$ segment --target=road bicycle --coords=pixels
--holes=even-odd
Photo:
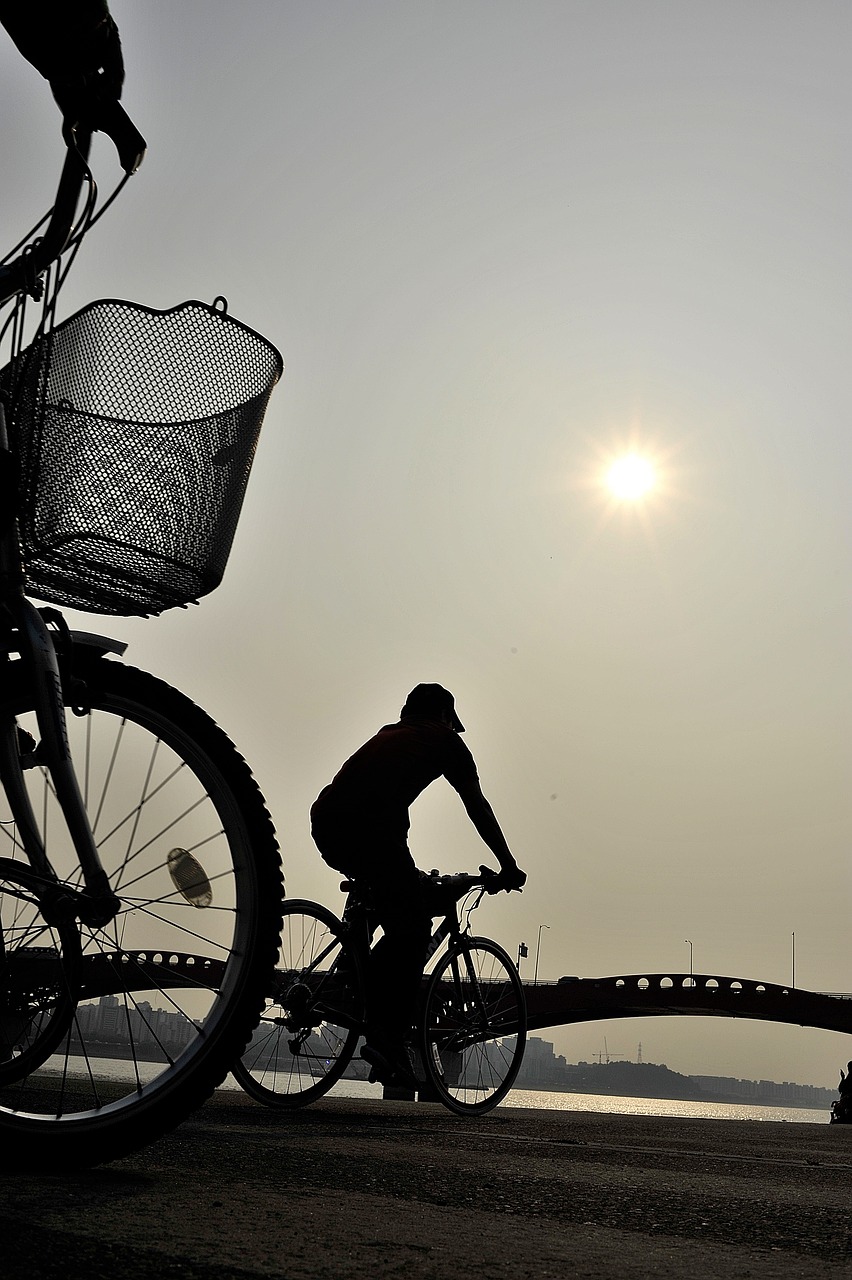
[[[248,1048],[232,1070],[236,1080],[250,1096],[270,1106],[286,1110],[307,1105],[325,1094],[343,1075],[363,1065],[353,1058],[364,1029],[364,978],[375,925],[368,895],[350,880],[341,885],[348,897],[342,920],[318,903],[293,898],[284,903],[279,958],[264,1012]],[[486,892],[490,872],[427,877],[424,892],[433,916],[441,917],[429,943],[427,968],[445,941],[448,947],[423,982],[419,1018],[419,1067],[424,1077],[420,1098],[436,1099],[458,1115],[488,1111],[504,1099],[520,1069],[526,1038],[526,1001],[516,966],[501,945],[470,933],[471,917]]]
[[[27,597],[113,615],[147,615],[191,602],[217,585],[227,559],[266,402],[283,368],[275,347],[228,315],[224,303],[188,303],[164,313],[117,301],[97,302],[57,325],[55,299],[76,251],[95,218],[96,189],[88,161],[91,134],[66,127],[67,151],[53,211],[0,267],[0,302],[11,307],[0,337],[12,350],[0,377],[0,746],[0,960],[0,1166],[11,1170],[93,1164],[125,1153],[178,1123],[221,1082],[258,1021],[277,947],[283,886],[276,836],[265,803],[244,760],[209,716],[167,683],[118,661],[126,646],[107,637],[71,630],[56,607],[36,608]],[[127,178],[138,166],[145,143],[117,104],[101,127],[114,139]],[[32,340],[25,343],[31,301],[41,302]]]

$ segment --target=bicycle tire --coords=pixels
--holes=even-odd
[[[496,943],[483,937],[466,937],[451,947],[430,975],[424,1000],[421,1052],[428,1085],[440,1102],[456,1114],[484,1113],[500,1103],[513,1085],[522,1061],[526,1039],[526,1005],[519,973],[506,951]]]
[[[277,944],[283,889],[280,858],[271,819],[249,769],[223,731],[189,699],[153,676],[101,657],[84,657],[65,691],[72,756],[104,868],[123,905],[117,918],[104,928],[79,924],[82,955],[80,993],[71,1028],[55,1054],[40,1068],[0,1090],[0,1167],[50,1169],[98,1164],[141,1146],[178,1124],[220,1084],[246,1044],[263,1004]],[[26,773],[48,853],[60,879],[76,888],[81,875],[45,771],[37,766]],[[36,736],[31,697],[24,686],[1,707]],[[3,823],[8,849],[16,859],[24,859],[13,825]]]
[[[79,933],[73,921],[47,922],[32,884],[13,860],[0,857],[0,1087],[18,1080],[43,1064],[58,1047],[71,1025],[79,996],[81,950]]]
[[[232,1069],[235,1079],[250,1096],[268,1106],[284,1110],[305,1107],[327,1093],[342,1076],[352,1060],[364,1021],[364,990],[360,959],[341,921],[321,905],[305,900],[292,899],[284,903],[278,963],[264,1012],[247,1049]]]

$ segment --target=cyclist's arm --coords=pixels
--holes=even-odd
[[[117,26],[110,16],[106,0],[0,0],[0,20],[21,52],[48,81],[65,116],[91,114],[91,127],[97,127],[98,106],[105,99],[119,99],[125,73]]]
[[[498,861],[507,887],[520,887],[526,880],[509,848],[501,828],[490,804],[483,794],[478,778],[475,777],[455,785],[466,811],[479,835]]]

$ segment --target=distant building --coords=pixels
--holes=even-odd
[[[148,1001],[139,1001],[134,1004],[128,1003],[113,995],[106,995],[95,1001],[81,1003],[77,1008],[75,1020],[81,1038],[93,1046],[99,1043],[107,1048],[124,1046],[131,1041],[137,1046],[141,1057],[149,1056],[153,1060],[161,1060],[187,1046],[196,1034],[196,1026],[186,1015],[168,1010],[154,1009]],[[72,1043],[76,1037],[72,1031]]]
[[[553,1044],[534,1036],[529,1038],[515,1087],[532,1090],[546,1090],[612,1095],[682,1099],[705,1102],[712,1101],[757,1105],[828,1109],[837,1092],[833,1090],[789,1082],[757,1081],[706,1075],[683,1076],[663,1065],[615,1060],[607,1062],[568,1064],[564,1057],[555,1054]]]
[[[553,1044],[531,1036],[527,1041],[522,1063],[516,1083],[516,1087],[535,1090],[564,1087],[567,1065],[565,1057],[555,1055]]]
[[[763,1079],[759,1081],[700,1075],[692,1075],[691,1079],[703,1089],[728,1101],[746,1101],[766,1105],[826,1108],[836,1095],[834,1090],[788,1082],[780,1083]]]

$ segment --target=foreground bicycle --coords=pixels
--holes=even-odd
[[[258,1020],[278,944],[282,879],[273,826],[253,777],[227,737],[202,710],[160,680],[117,662],[125,646],[104,637],[70,631],[57,609],[35,609],[24,592],[54,603],[116,615],[151,614],[192,601],[217,585],[227,560],[266,403],[282,369],[280,356],[265,340],[226,315],[222,304],[189,303],[164,313],[118,302],[95,303],[62,324],[54,324],[56,296],[74,252],[94,218],[95,188],[87,161],[90,137],[80,131],[67,133],[68,150],[54,208],[45,233],[0,267],[0,302],[13,304],[1,335],[12,348],[0,381],[0,777],[7,804],[0,823],[0,1164],[11,1169],[97,1163],[143,1144],[178,1122],[221,1082]],[[128,175],[145,145],[117,105],[108,127]],[[43,301],[33,341],[23,344],[30,298]]]
[[[342,920],[317,903],[293,899],[284,904],[280,954],[265,1012],[249,1046],[232,1071],[237,1081],[255,1099],[282,1110],[306,1105],[325,1094],[347,1071],[364,1028],[364,974],[373,932],[369,900],[349,880],[341,887],[349,894]],[[503,1100],[518,1074],[526,1041],[526,1006],[521,979],[509,955],[496,942],[470,934],[470,917],[483,898],[490,873],[428,877],[427,891],[434,904],[433,915],[443,917],[433,932],[428,953],[430,960],[446,940],[447,949],[423,984],[419,1049],[425,1080],[423,1096],[437,1099],[453,1112],[464,1114],[487,1111]]]

